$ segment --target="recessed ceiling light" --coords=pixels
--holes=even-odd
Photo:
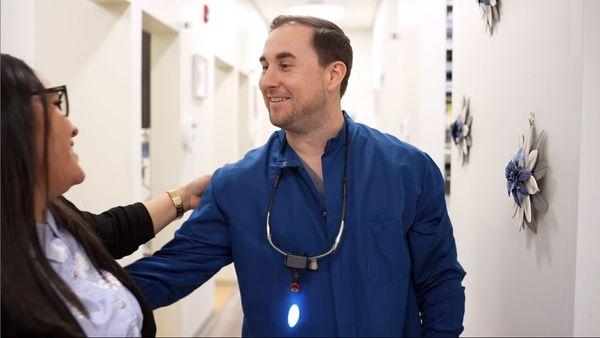
[[[288,9],[288,13],[294,15],[303,15],[312,16],[328,20],[336,23],[340,23],[345,16],[345,12],[344,8],[338,5],[314,4],[303,5],[293,6]]]

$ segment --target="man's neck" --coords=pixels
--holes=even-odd
[[[332,114],[330,118],[325,119],[317,128],[304,133],[297,133],[286,131],[286,137],[289,144],[303,160],[305,162],[322,178],[321,157],[323,155],[325,147],[327,141],[335,137],[339,132],[343,126],[344,122],[344,118],[340,109],[337,114]]]

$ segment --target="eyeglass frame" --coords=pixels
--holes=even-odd
[[[58,86],[49,88],[45,88],[42,92],[34,92],[33,95],[39,95],[46,94],[59,93],[65,94],[61,97],[59,96],[60,100],[64,99],[65,100],[65,104],[66,112],[61,110],[65,117],[69,117],[69,103],[66,84],[61,86]]]

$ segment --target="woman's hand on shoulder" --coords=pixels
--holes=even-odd
[[[212,175],[208,174],[206,175],[202,175],[193,180],[187,184],[178,189],[181,196],[183,200],[184,209],[185,211],[193,209],[199,205],[202,196],[207,186],[210,182]]]

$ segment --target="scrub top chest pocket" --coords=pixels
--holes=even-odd
[[[375,284],[387,284],[401,281],[407,279],[410,272],[410,261],[407,249],[406,241],[404,235],[404,220],[398,219],[390,219],[379,221],[371,221],[363,223],[363,228],[368,277],[371,282]]]

